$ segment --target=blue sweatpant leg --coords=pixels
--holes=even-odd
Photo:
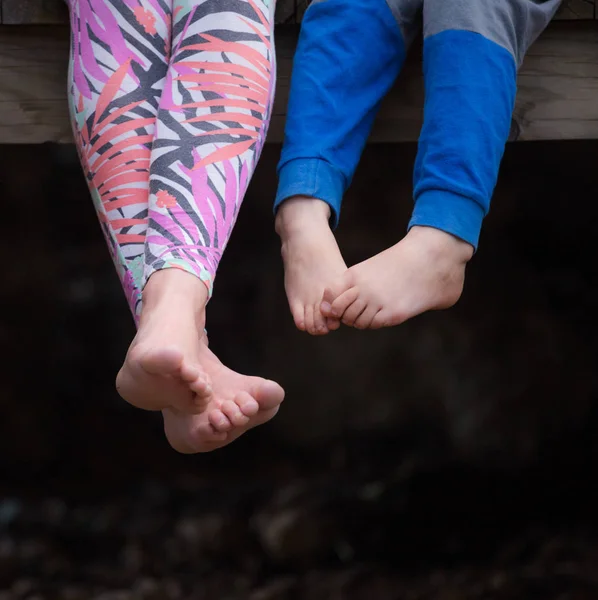
[[[423,18],[424,36],[424,69],[425,91],[424,124],[421,132],[414,174],[414,210],[410,226],[428,226],[443,230],[477,247],[483,218],[488,212],[510,128],[516,93],[517,71],[528,48],[551,20],[561,0],[424,0]]]
[[[423,0],[386,0],[315,0],[305,14],[294,62],[283,149],[278,169],[279,185],[274,208],[293,196],[305,196],[320,199],[330,205],[333,225],[337,225],[343,196],[352,179],[381,101],[399,74],[408,47],[421,25],[421,11]]]

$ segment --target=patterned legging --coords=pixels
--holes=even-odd
[[[72,30],[69,75],[69,95],[72,121],[79,154],[102,228],[135,318],[140,315],[142,287],[156,270],[175,267],[198,276],[211,290],[218,265],[227,243],[266,136],[275,86],[275,55],[273,39],[274,0],[69,0]]]

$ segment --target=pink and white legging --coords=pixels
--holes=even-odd
[[[139,318],[142,288],[156,270],[175,267],[191,273],[203,280],[211,293],[214,277],[263,145],[270,117],[275,85],[275,57],[273,31],[275,0],[69,0],[72,32],[69,74],[69,94],[72,122],[81,161],[99,219],[134,316]]]

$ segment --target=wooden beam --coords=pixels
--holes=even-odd
[[[597,0],[565,0],[560,7],[556,17],[558,19],[564,20],[591,19],[597,19],[598,17]]]
[[[63,24],[67,21],[64,0],[0,0],[0,6],[2,14],[2,23],[7,24]],[[598,18],[598,0],[564,0],[556,18],[566,20],[589,19]],[[299,23],[311,0],[278,0],[277,11],[277,23],[286,24]]]
[[[598,139],[598,22],[553,23],[530,51],[519,76],[519,92],[512,131],[512,139],[529,140],[574,139]],[[0,26],[0,143],[39,143],[47,141],[68,142],[71,138],[66,98],[68,50],[68,29],[64,26]],[[371,142],[401,142],[417,140],[422,121],[423,85],[421,74],[421,58],[416,50],[412,54],[398,82],[383,103],[371,137]],[[268,142],[282,142],[292,63],[297,34],[297,27],[280,27],[277,32],[278,63],[278,88]]]
[[[2,16],[1,23],[15,25],[60,24],[66,24],[68,20],[66,5],[64,0],[0,0],[0,9]],[[279,0],[277,7],[276,22],[280,24],[294,24],[299,23],[309,3],[309,0]]]
[[[63,24],[68,22],[68,12],[64,0],[1,0],[2,4],[2,23],[11,25],[32,24]]]
[[[533,140],[598,139],[598,21],[583,23],[556,23],[548,29],[528,53],[518,79],[518,94],[515,112],[515,120],[519,131],[518,140]]]
[[[598,139],[598,22],[553,23],[529,51],[519,75],[519,90],[511,134],[511,140]],[[414,49],[397,83],[383,102],[369,142],[404,142],[417,140],[422,123],[424,91],[421,74],[421,50]],[[279,142],[283,137],[286,104],[288,99],[291,67],[296,39],[288,31],[277,36],[279,71],[276,104],[274,109],[269,140]]]
[[[0,26],[0,143],[41,143],[47,141],[68,142],[72,140],[66,98],[68,51],[69,37],[67,28],[63,26]]]

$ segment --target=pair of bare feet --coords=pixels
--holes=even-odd
[[[313,335],[323,335],[339,328],[341,323],[360,329],[375,329],[397,325],[426,311],[449,308],[457,302],[463,290],[466,265],[474,253],[471,246],[449,234],[433,228],[415,227],[396,245],[357,265],[347,268],[329,225],[330,209],[324,202],[313,198],[298,197],[287,200],[280,208],[276,218],[276,230],[282,240],[282,254],[285,267],[285,286],[292,315],[298,328]]]
[[[162,411],[166,435],[172,447],[182,453],[206,452],[225,446],[250,429],[275,417],[284,398],[284,390],[275,382],[239,374],[224,366],[210,350],[204,329],[207,288],[200,280],[178,269],[167,269],[153,274],[143,292],[143,306],[139,329],[117,378],[117,390],[126,401],[142,409]],[[291,310],[297,327],[314,335],[322,335],[339,328],[341,323],[361,329],[373,329],[396,325],[426,311],[451,307],[459,298],[464,284],[465,267],[473,252],[471,246],[435,229],[414,227],[401,242],[368,260],[348,269],[329,226],[329,207],[321,201],[308,198],[294,198],[283,203],[276,217],[276,229],[282,240],[282,253],[285,265],[285,286]]]
[[[209,348],[205,330],[205,308],[208,298],[206,285],[191,274],[172,268],[152,274],[143,292],[143,306],[138,332],[130,347],[123,366],[117,377],[116,386],[121,396],[134,406],[148,410],[162,411],[166,436],[173,449],[183,453],[194,453],[211,451],[228,444],[250,429],[266,422],[275,416],[284,398],[284,391],[276,382],[242,375],[224,366]]]

